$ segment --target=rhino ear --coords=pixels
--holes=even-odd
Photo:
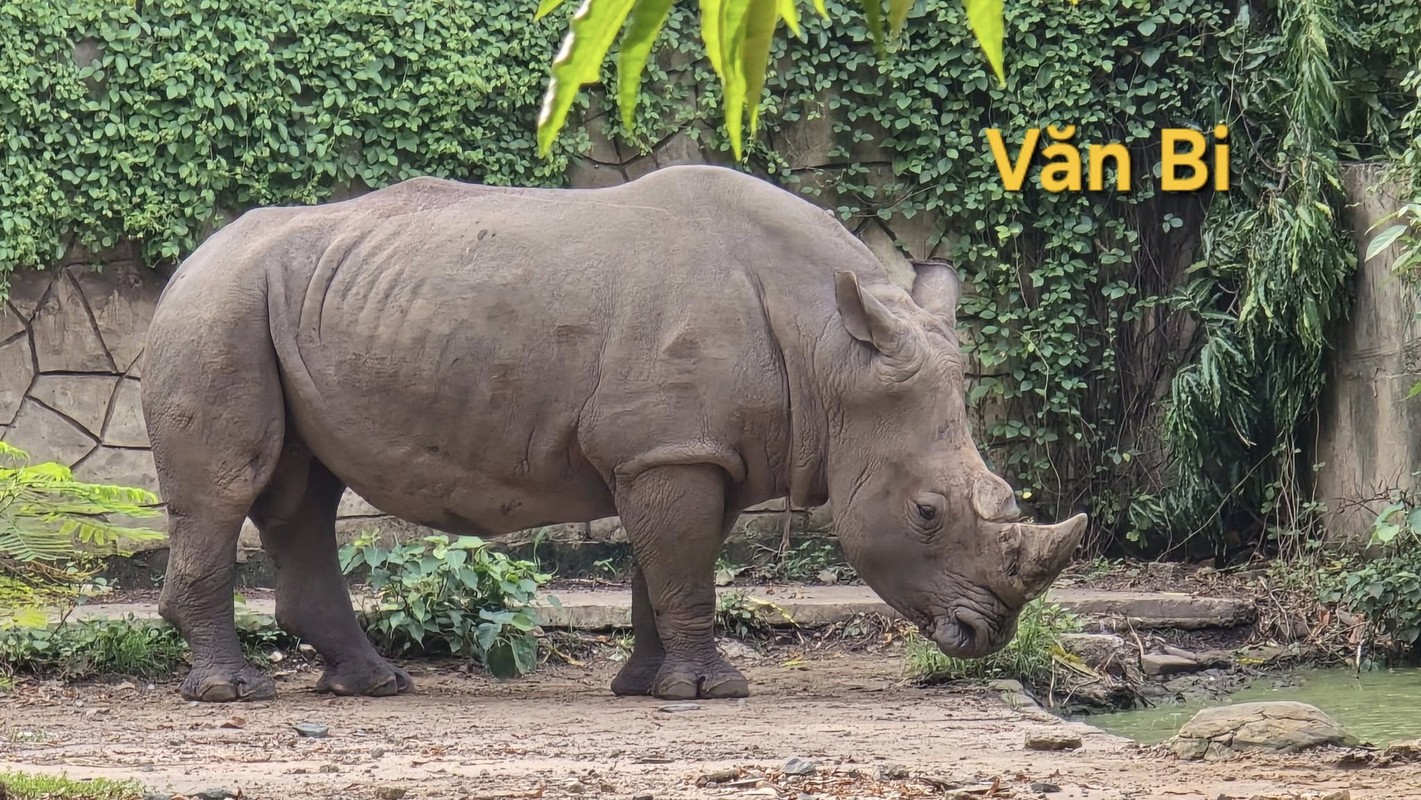
[[[956,324],[956,312],[961,296],[961,287],[959,275],[950,262],[939,259],[912,261],[915,272],[915,278],[911,293],[912,298],[919,307],[947,321],[953,328]]]
[[[895,356],[902,350],[906,338],[905,323],[888,309],[876,298],[862,289],[855,274],[847,269],[834,273],[837,307],[848,333],[854,338],[872,346],[885,355]]]

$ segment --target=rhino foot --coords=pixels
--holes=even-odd
[[[414,684],[408,672],[381,659],[375,662],[349,662],[325,669],[314,690],[319,693],[331,693],[341,696],[370,696],[381,697],[414,692]]]
[[[664,662],[664,658],[650,659],[639,659],[634,653],[610,684],[614,694],[620,696],[644,696],[651,695],[658,675]]]
[[[741,673],[722,659],[719,664],[672,663],[669,658],[657,675],[651,693],[656,698],[670,700],[713,699],[741,698],[749,696],[748,680]]]
[[[276,695],[275,685],[271,678],[248,663],[235,668],[217,667],[202,668],[194,666],[181,685],[180,694],[185,700],[203,702],[261,701],[274,699]]]

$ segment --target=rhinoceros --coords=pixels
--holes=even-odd
[[[243,658],[234,626],[234,559],[240,529],[250,517],[274,566],[277,622],[315,647],[326,665],[316,690],[343,695],[389,696],[414,689],[408,673],[379,655],[358,624],[337,558],[336,508],[347,487],[388,515],[445,532],[490,537],[538,526],[620,517],[633,550],[633,653],[610,685],[613,693],[671,699],[744,697],[748,680],[718,652],[714,639],[714,562],[734,519],[746,508],[783,496],[805,508],[828,504],[845,557],[874,591],[950,656],[990,655],[1012,639],[1021,607],[1044,592],[1069,560],[1086,526],[1085,513],[1050,526],[1022,520],[1010,486],[987,468],[969,433],[956,320],[960,281],[950,265],[925,264],[905,292],[866,246],[822,208],[766,181],[723,166],[665,168],[620,186],[587,190],[496,187],[422,176],[328,205],[255,208],[209,236],[178,268],[160,297],[147,338],[141,398],[169,524],[170,553],[159,611],[190,644],[192,666],[179,691],[190,701],[273,699],[274,683]]]

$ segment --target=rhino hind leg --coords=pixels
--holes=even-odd
[[[725,475],[719,468],[705,464],[653,468],[617,488],[617,506],[637,563],[637,583],[644,584],[644,591],[634,583],[633,594],[634,654],[612,685],[617,694],[649,694],[660,699],[736,698],[749,696],[748,681],[717,649],[714,638],[714,563],[726,533]]]
[[[151,327],[142,386],[144,412],[161,495],[167,506],[169,556],[159,604],[160,615],[177,629],[189,646],[191,667],[179,690],[186,700],[218,702],[273,699],[276,694],[273,680],[245,659],[234,622],[234,572],[238,537],[250,506],[269,479],[279,459],[283,429],[282,397],[273,354],[263,344],[261,329],[240,329],[237,341],[222,325],[192,325],[160,308]],[[260,319],[259,312],[233,303],[234,312]]]
[[[313,646],[322,657],[326,669],[314,689],[344,696],[391,696],[415,689],[409,674],[380,657],[358,623],[340,567],[335,530],[338,504],[345,487],[299,440],[289,439],[271,481],[252,509],[252,518],[258,528],[264,550],[272,558],[276,573],[276,618],[281,627]]]

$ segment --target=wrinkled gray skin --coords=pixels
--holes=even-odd
[[[830,502],[845,556],[875,591],[953,656],[983,657],[1011,640],[1021,606],[1043,592],[1066,563],[1085,528],[1084,514],[1052,527],[1020,523],[1011,489],[987,469],[969,437],[954,316],[959,283],[949,266],[923,266],[910,295],[892,283],[872,253],[823,210],[765,182],[722,167],[675,167],[618,187],[593,190],[539,190],[487,187],[423,178],[323,207],[255,209],[216,233],[184,262],[164,292],[148,334],[142,400],[170,525],[171,553],[159,609],[191,645],[194,666],[181,688],[185,699],[224,701],[272,698],[273,683],[244,660],[233,625],[233,568],[239,529],[249,514],[277,568],[277,620],[320,652],[327,667],[317,688],[343,695],[389,695],[413,689],[409,675],[377,654],[358,626],[338,564],[334,524],[339,497],[348,486],[387,514],[448,532],[492,537],[519,529],[620,515],[634,550],[634,653],[611,685],[616,694],[680,698],[745,697],[748,682],[715,648],[713,566],[724,536],[741,509],[783,495],[804,506]]]

